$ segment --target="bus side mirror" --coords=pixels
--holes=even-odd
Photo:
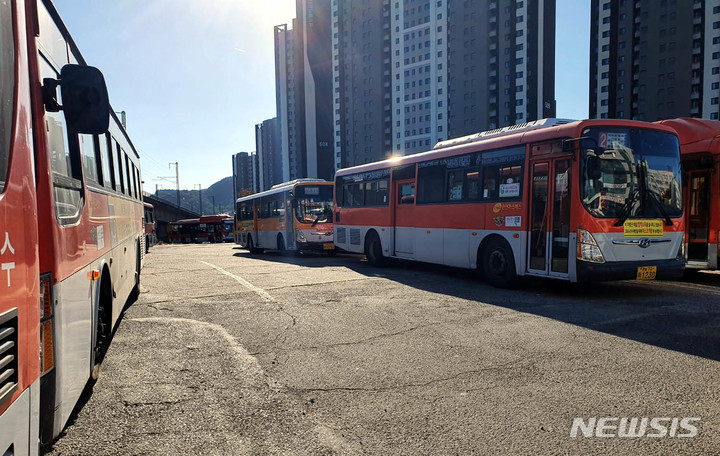
[[[298,207],[298,203],[296,199],[292,199],[291,201],[291,205],[292,209],[296,209]]]
[[[586,163],[586,170],[588,179],[595,180],[600,179],[602,175],[601,168],[601,161],[599,157],[595,156],[588,156]]]
[[[43,80],[43,95],[46,111],[51,112],[57,112],[63,110],[69,129],[81,134],[103,134],[108,130],[110,117],[110,104],[106,85],[103,75],[97,68],[88,66],[68,64],[61,69],[60,80],[47,78]],[[60,85],[63,106],[58,104],[56,92]]]

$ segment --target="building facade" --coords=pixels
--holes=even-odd
[[[451,2],[448,8],[448,123],[448,137],[459,137],[478,132],[555,116],[554,70],[555,66],[555,0],[519,0],[515,1],[471,0]]]
[[[679,117],[700,117],[718,119],[718,99],[720,92],[720,3],[711,1],[689,0],[593,0],[591,6],[591,30],[589,116],[593,118],[628,118],[650,121]]]
[[[408,154],[429,150],[439,141],[482,131],[555,116],[554,80],[555,52],[555,0],[297,0],[297,17],[291,30],[284,26],[275,27],[277,100],[287,178],[316,177],[331,179],[336,169],[380,160],[393,155]]]
[[[283,177],[282,145],[280,134],[280,123],[277,117],[263,121],[255,126],[256,138],[256,155],[257,159],[258,191],[262,191],[270,189],[273,185],[284,182]]]
[[[390,14],[390,0],[368,0],[359,2],[333,2],[333,16],[337,18],[333,32],[333,50],[334,143],[335,169],[381,160],[392,155],[392,105],[391,98],[392,70]]]
[[[255,192],[254,174],[255,166],[254,168],[255,152],[240,152],[232,156],[233,174],[233,183],[234,199],[238,198],[241,192]]]

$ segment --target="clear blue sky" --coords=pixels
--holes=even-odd
[[[54,0],[55,5],[88,63],[100,68],[105,75],[114,109],[126,111],[129,134],[140,154],[145,191],[154,192],[157,184],[162,188],[174,188],[174,168],[167,167],[170,162],[180,162],[180,187],[187,190],[200,183],[204,188],[232,173],[231,154],[255,149],[254,124],[275,116],[273,26],[291,21],[295,14],[295,0]],[[558,117],[587,118],[588,112],[589,0],[557,0],[556,49],[556,93]]]

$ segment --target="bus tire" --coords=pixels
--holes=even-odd
[[[136,258],[135,285],[128,299],[135,300],[138,298],[140,291],[140,285],[141,263],[141,259],[140,242],[137,243]]]
[[[150,237],[146,235],[145,238],[145,252],[146,254],[149,253],[150,243]]]
[[[251,235],[248,235],[247,240],[246,248],[248,249],[249,253],[254,254],[259,253],[259,249],[255,248],[254,245],[253,240]]]
[[[368,261],[371,265],[376,266],[381,266],[385,265],[385,258],[382,252],[382,246],[381,242],[377,233],[374,230],[369,232],[366,238],[365,247],[365,254]]]
[[[509,288],[513,286],[516,281],[517,277],[514,259],[511,248],[504,239],[494,238],[489,240],[482,250],[482,254],[479,257],[481,262],[478,266],[479,270],[481,265],[485,281],[498,288]]]
[[[289,253],[286,247],[286,246],[283,235],[282,234],[278,234],[276,240],[277,245],[277,249],[283,256],[287,256]]]
[[[93,365],[91,369],[89,378],[84,390],[84,394],[91,394],[94,386],[99,378],[101,365],[108,347],[111,330],[111,321],[113,294],[109,271],[106,268],[103,272],[100,287],[100,297],[97,314],[95,345],[93,348]]]

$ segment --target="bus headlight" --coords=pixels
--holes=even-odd
[[[307,240],[302,230],[296,230],[296,238],[297,242],[303,243],[307,243]]]
[[[597,263],[604,263],[605,261],[604,257],[597,243],[591,233],[583,229],[579,229],[577,239],[577,259]]]
[[[682,239],[676,256],[676,260],[684,260],[685,258],[685,234],[683,233]]]

